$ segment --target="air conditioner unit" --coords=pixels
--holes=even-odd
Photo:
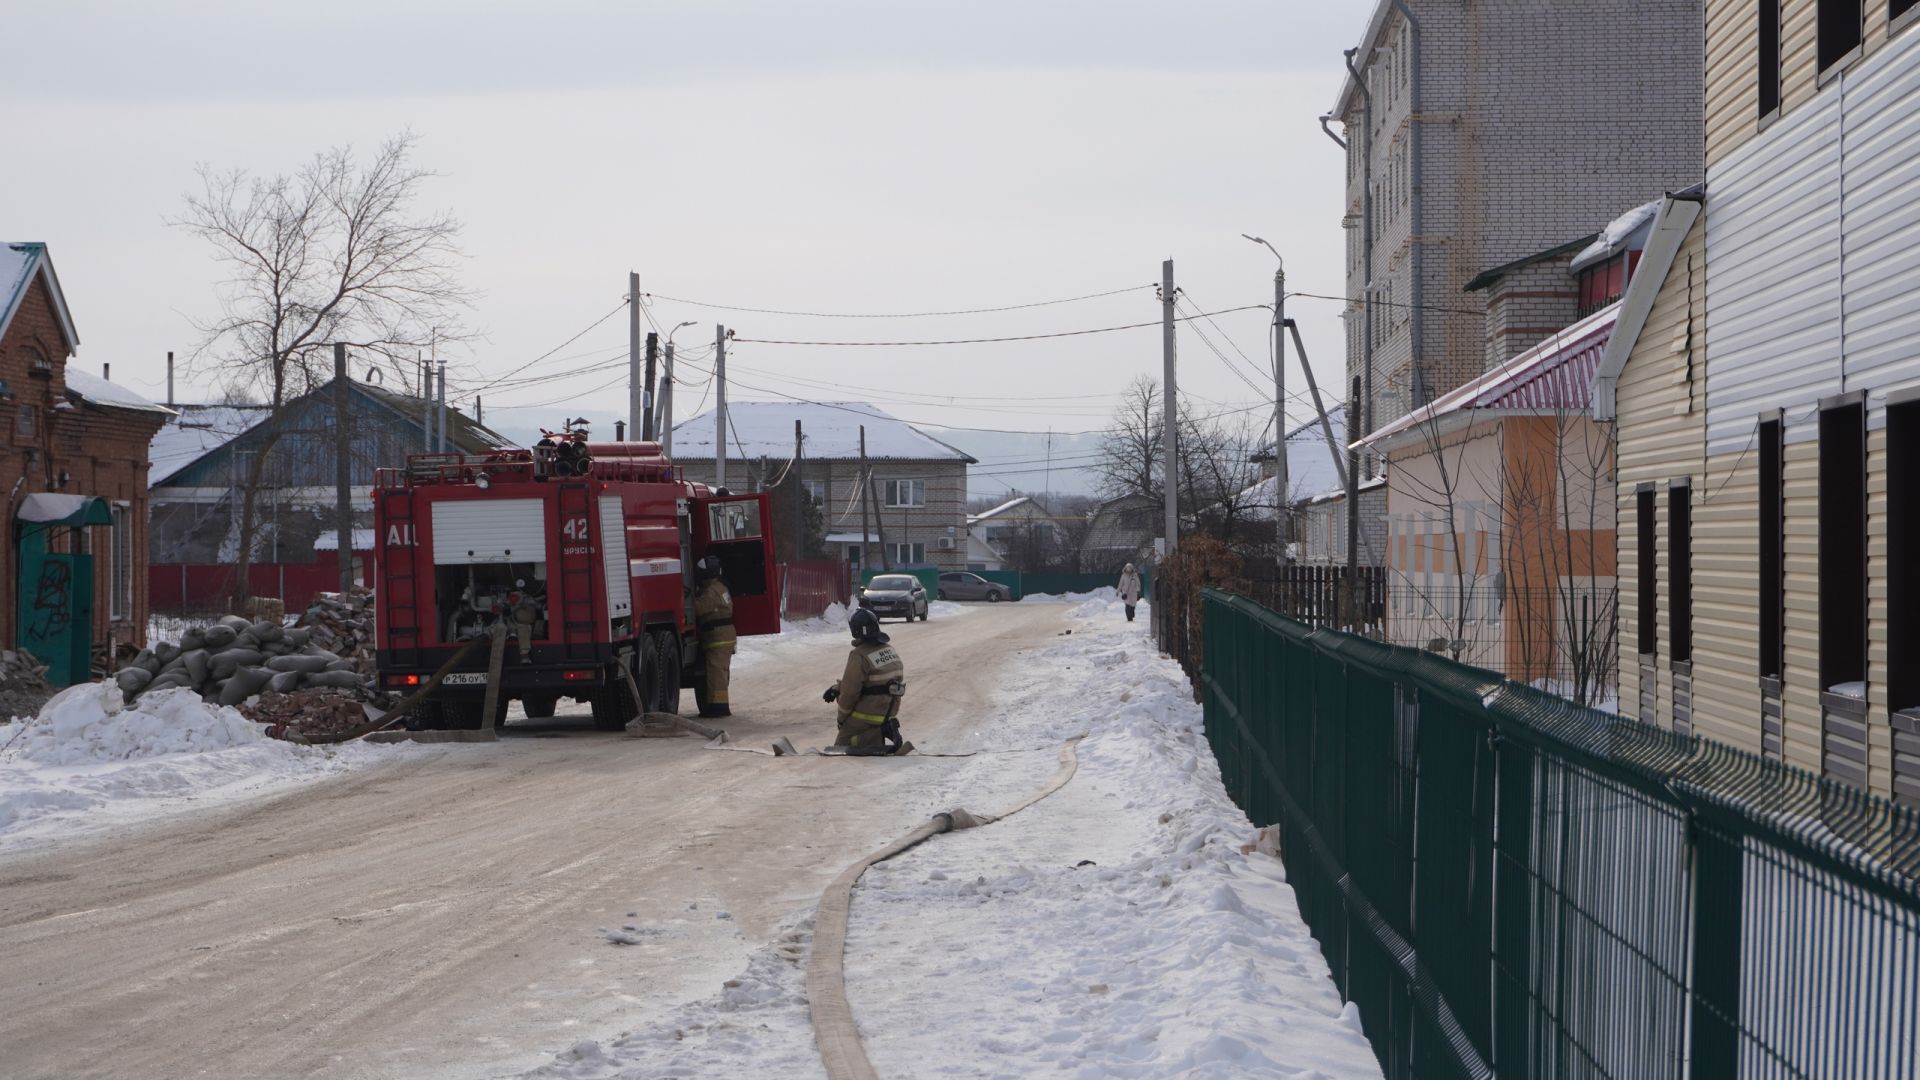
[[[951,537],[940,537],[937,546],[939,550],[946,550],[950,551],[955,549],[955,538]]]

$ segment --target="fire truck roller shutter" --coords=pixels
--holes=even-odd
[[[630,572],[627,551],[623,504],[620,496],[602,494],[599,499],[601,553],[605,577],[610,627],[622,619],[632,619],[632,606]]]
[[[517,499],[464,499],[433,502],[433,552],[435,565],[461,565],[499,563],[539,563],[548,561],[543,500],[536,498]]]

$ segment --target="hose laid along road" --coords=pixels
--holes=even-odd
[[[382,1077],[490,1075],[543,1064],[575,1040],[625,1031],[649,1008],[708,996],[776,933],[782,916],[811,906],[842,867],[882,845],[922,813],[924,784],[956,766],[936,759],[771,758],[704,752],[700,738],[646,739],[594,732],[582,706],[553,721],[514,721],[498,743],[414,749],[410,758],[266,800],[167,819],[104,839],[0,858],[0,966],[9,995],[0,1015],[0,1072],[12,1080],[52,1077]],[[905,734],[927,747],[976,745],[999,673],[1018,650],[1049,640],[1070,624],[1062,605],[975,604],[964,615],[888,627],[911,674]],[[785,641],[768,651],[744,641],[727,732],[741,744],[764,745],[784,734],[803,747],[832,740],[832,711],[818,695],[840,672],[848,642],[838,635]],[[1039,786],[1051,769],[1046,754],[1007,757]],[[646,931],[637,945],[613,946],[597,931],[632,923]]]

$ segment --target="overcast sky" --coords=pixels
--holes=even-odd
[[[11,152],[0,176],[0,238],[49,242],[83,343],[76,362],[158,398],[164,395],[164,353],[197,345],[189,318],[213,315],[215,268],[204,245],[169,225],[201,164],[276,173],[331,145],[369,147],[405,128],[420,136],[419,163],[443,174],[428,187],[431,203],[463,218],[464,281],[482,295],[471,319],[485,336],[450,359],[454,384],[469,387],[528,362],[615,308],[634,269],[662,327],[697,319],[675,341],[710,346],[716,320],[748,339],[848,341],[1001,337],[1157,320],[1152,290],[1023,311],[912,320],[804,318],[697,307],[684,301],[853,314],[993,307],[1148,285],[1171,256],[1189,301],[1207,311],[1269,302],[1274,257],[1238,234],[1263,234],[1286,254],[1291,289],[1341,293],[1340,154],[1315,123],[1338,91],[1341,51],[1360,35],[1370,6],[1271,0],[971,0],[967,3],[619,0],[542,3],[341,0],[324,6],[183,0],[163,4],[66,1],[9,11],[0,110]],[[1072,432],[1104,426],[1116,392],[1136,374],[1160,374],[1160,333],[1152,329],[1009,344],[894,349],[740,344],[729,353],[737,398],[867,399],[916,422]],[[1266,311],[1243,311],[1202,326],[1232,365],[1183,329],[1180,385],[1202,412],[1252,405],[1267,361]],[[567,411],[624,409],[622,371],[592,372],[486,399],[487,419],[556,424]],[[1340,381],[1338,304],[1304,299],[1291,305],[1324,380]],[[614,316],[545,365],[557,373],[623,354],[626,319]],[[182,375],[180,399],[205,397],[210,383]]]

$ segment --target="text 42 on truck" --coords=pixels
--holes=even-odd
[[[507,641],[497,708],[519,699],[528,717],[550,717],[562,696],[589,704],[596,727],[618,731],[638,713],[619,667],[630,669],[648,711],[677,712],[682,688],[699,690],[705,672],[692,610],[695,561],[717,555],[733,599],[736,634],[743,636],[779,633],[779,590],[765,494],[731,495],[682,479],[654,441],[553,446],[544,440],[535,447],[480,455],[414,454],[404,469],[379,469],[373,494],[378,560],[376,639],[380,686],[403,693],[423,685],[460,649],[504,621]],[[489,649],[473,648],[416,715],[424,726],[481,727]]]

